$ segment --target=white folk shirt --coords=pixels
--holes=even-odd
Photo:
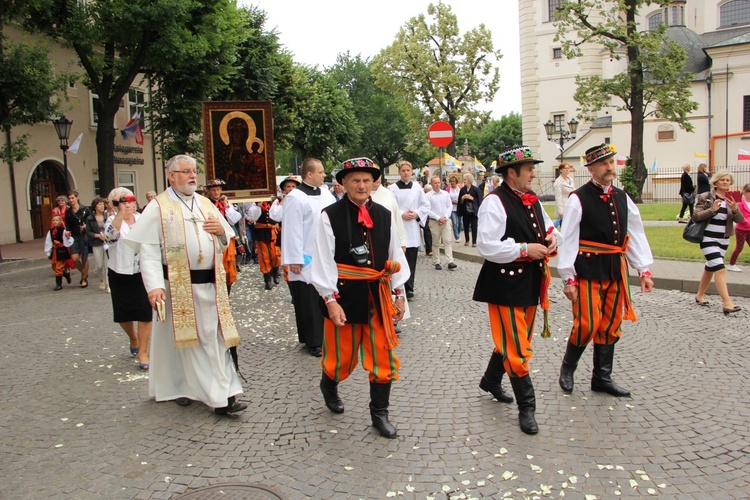
[[[311,284],[311,271],[310,264],[314,251],[314,247],[321,211],[326,207],[336,201],[333,195],[326,189],[321,188],[319,196],[309,196],[299,189],[292,190],[284,199],[282,218],[281,264],[287,266],[294,264],[299,264],[303,266],[300,275],[289,270],[288,277],[289,281],[301,281]]]
[[[371,196],[372,201],[381,205],[388,209],[391,213],[391,218],[392,226],[395,226],[398,234],[398,241],[402,247],[406,247],[406,235],[404,227],[404,222],[400,215],[398,203],[392,192],[381,184],[378,188],[372,191]]]
[[[422,187],[415,181],[411,181],[411,189],[400,189],[396,183],[392,184],[387,188],[395,195],[399,208],[399,216],[401,216],[406,212],[411,210],[417,213],[419,219],[407,220],[402,219],[406,235],[406,248],[413,248],[419,247],[421,242],[420,227],[425,225],[430,207]]]
[[[504,240],[502,239],[506,231],[507,213],[499,197],[495,195],[489,195],[483,199],[478,215],[477,249],[480,255],[489,261],[501,264],[513,262],[520,257],[520,243],[509,237]],[[554,226],[546,211],[542,210],[543,219],[542,223],[546,232]],[[554,228],[552,234],[557,237],[557,244],[560,245],[565,238]]]
[[[104,231],[109,254],[108,268],[117,273],[123,275],[132,275],[140,272],[140,256],[138,252],[133,250],[133,248],[122,244],[122,239],[125,238],[132,228],[123,220],[119,231],[111,224],[115,217],[114,215],[108,218],[106,222]],[[134,216],[136,223],[141,215],[135,211]],[[136,227],[134,222],[133,227]]]
[[[283,214],[283,206],[280,200],[276,198],[269,209],[269,217],[273,220],[277,222],[281,222]]]
[[[580,234],[580,225],[582,217],[582,208],[579,197],[573,192],[568,198],[564,206],[564,222],[562,226],[562,231],[564,244],[559,245],[557,263],[558,273],[563,282],[570,278],[576,276],[575,263],[579,250]],[[627,195],[627,206],[628,214],[627,224],[630,237],[626,254],[629,265],[640,273],[648,269],[653,263],[653,258],[648,241],[646,237],[640,213],[634,202]]]
[[[443,217],[450,220],[452,209],[452,204],[450,194],[442,189],[436,192],[432,188],[426,196],[430,205],[429,212],[429,217],[432,219],[438,220]]]

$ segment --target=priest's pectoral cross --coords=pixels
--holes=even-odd
[[[193,214],[191,218],[186,218],[185,221],[192,222],[195,232],[199,250],[198,261],[199,264],[202,263],[203,257],[203,252],[198,224],[204,222],[204,221],[196,218]]]

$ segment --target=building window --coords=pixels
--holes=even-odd
[[[558,9],[562,6],[562,0],[548,0],[548,21],[555,21],[556,19],[555,14]]]
[[[119,170],[117,176],[118,174],[118,187],[123,187],[128,189],[137,195],[135,187],[136,185],[136,175],[134,171]]]
[[[750,0],[731,0],[720,7],[720,27],[730,27],[750,23]]]
[[[143,116],[143,108],[145,104],[145,92],[139,89],[135,88],[130,88],[128,94],[128,113],[129,118],[134,116],[136,112],[140,112],[142,118]]]
[[[91,93],[90,104],[90,121],[92,126],[98,126],[98,115],[96,109],[95,103],[97,103],[99,98],[97,94]]]
[[[750,95],[744,96],[743,111],[743,131],[750,131]]]
[[[561,48],[557,47],[559,48],[553,48],[553,59],[561,59],[562,57],[562,52]]]
[[[664,125],[660,125],[657,130],[657,141],[671,141],[675,140],[675,136],[674,127],[671,125],[666,124]]]
[[[676,5],[664,8],[664,21],[667,26],[684,26],[684,6],[680,5]]]
[[[563,114],[556,114],[554,115],[553,116],[553,121],[555,128],[555,132],[562,132],[568,129],[567,128],[565,121],[565,115]]]
[[[657,29],[662,22],[662,13],[663,12],[659,11],[648,17],[648,30],[653,31]]]

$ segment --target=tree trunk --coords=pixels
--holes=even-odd
[[[454,116],[450,116],[448,121],[453,130],[454,137],[450,144],[446,148],[446,152],[451,156],[457,159],[456,150],[456,141],[455,137],[456,125],[456,120]]]
[[[98,115],[98,123],[96,137],[98,167],[99,181],[99,196],[106,197],[115,186],[114,157],[114,142],[116,131],[114,125],[115,114],[117,107],[114,112],[108,112],[105,110],[101,110]]]
[[[642,203],[642,192],[648,173],[644,161],[643,144],[644,124],[643,67],[639,57],[639,48],[632,44],[627,46],[628,64],[628,71],[630,82],[630,96],[631,134],[630,155],[631,161],[635,168],[635,180],[637,192],[632,194],[635,203]],[[636,8],[630,5],[626,12],[627,21],[629,26],[636,26],[635,19]],[[632,39],[631,28],[629,28],[630,39]]]

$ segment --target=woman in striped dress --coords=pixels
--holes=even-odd
[[[744,217],[738,208],[737,203],[725,195],[733,183],[733,176],[728,170],[721,170],[714,173],[710,180],[711,191],[700,195],[696,203],[693,220],[697,222],[708,220],[700,247],[706,259],[706,263],[695,300],[699,305],[708,306],[708,301],[703,298],[713,277],[716,288],[722,300],[723,310],[725,315],[738,312],[741,308],[735,305],[729,295],[726,279],[726,270],[724,264],[724,257],[729,243],[729,239],[734,233],[734,223],[743,221]]]

